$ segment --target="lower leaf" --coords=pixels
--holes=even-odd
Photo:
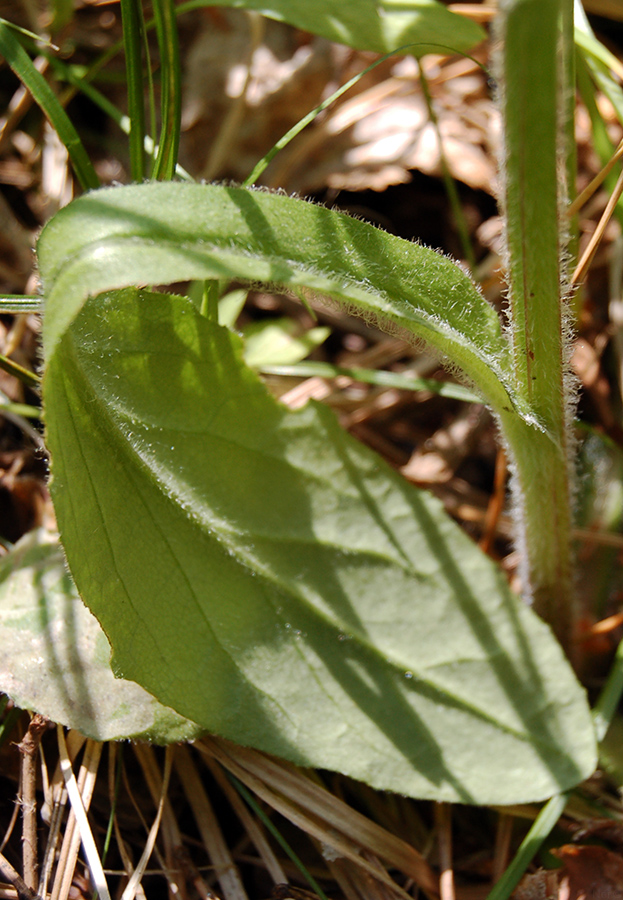
[[[512,595],[501,573],[444,513],[438,501],[408,485],[374,454],[343,433],[329,409],[312,404],[294,414],[278,404],[242,360],[239,338],[202,317],[183,299],[129,289],[89,300],[48,361],[44,381],[45,414],[53,463],[53,496],[68,561],[82,596],[101,623],[113,647],[115,672],[141,684],[161,701],[210,731],[303,764],[338,770],[375,786],[423,798],[494,804],[539,800],[568,787],[590,774],[595,764],[594,736],[585,697],[548,628]]]

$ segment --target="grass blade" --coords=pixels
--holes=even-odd
[[[344,367],[322,362],[303,362],[290,365],[271,365],[261,366],[259,370],[264,374],[268,374],[297,377],[310,377],[333,378],[345,376],[357,381],[402,390],[429,391],[438,395],[471,403],[482,403],[482,398],[462,385],[382,370],[370,369],[359,367]]]
[[[68,151],[76,176],[84,190],[97,188],[100,182],[78,134],[65,111],[41,74],[37,71],[30,58],[6,22],[0,19],[0,53],[13,71],[31,93],[34,99],[48,119]]]
[[[58,59],[48,56],[50,63],[54,69],[58,78],[65,80],[72,86],[73,93],[80,91],[95,105],[114,121],[123,133],[129,136],[131,132],[131,121],[129,116],[121,112],[109,99],[90,83],[90,79],[93,69],[89,70],[85,75],[79,74],[79,67],[69,65]],[[144,151],[151,160],[155,157],[155,150],[153,138],[148,134],[144,134]],[[175,170],[176,176],[182,180],[193,182],[193,177],[178,163]]]
[[[265,813],[246,788],[232,773],[228,773],[228,777],[237,790],[258,818],[284,851],[308,883],[311,888],[321,900],[327,900],[326,895],[316,880],[309,871],[300,858],[281,834],[272,821]]]
[[[153,177],[158,180],[171,180],[174,176],[178,153],[181,124],[181,98],[179,45],[177,32],[176,11],[172,0],[158,0],[154,4],[155,19],[160,53],[161,71],[161,129],[157,155],[153,171]]]
[[[21,381],[31,387],[37,388],[40,383],[40,378],[36,374],[31,372],[3,355],[0,355],[0,368]]]
[[[257,164],[249,175],[244,181],[242,186],[247,187],[254,185],[276,155],[290,143],[295,137],[323,111],[330,106],[369,72],[392,56],[406,50],[409,45],[406,45],[389,54],[384,55],[362,71],[354,76],[301,119],[281,137]]]
[[[610,725],[613,716],[616,711],[623,692],[623,640],[618,646],[608,677],[593,710],[593,719],[598,741],[603,740]]]
[[[567,793],[553,796],[542,808],[512,861],[501,878],[487,896],[487,900],[507,900],[518,883],[534,856],[550,833],[563,813],[568,797]]]
[[[121,9],[125,51],[128,94],[128,112],[130,119],[129,147],[132,179],[139,182],[143,180],[145,175],[144,156],[145,123],[142,60],[142,36],[144,25],[141,6],[132,0],[121,0]]]
[[[41,312],[43,303],[41,297],[30,295],[5,295],[0,298],[0,313],[7,314],[20,314],[34,312]]]

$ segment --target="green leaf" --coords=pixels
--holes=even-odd
[[[487,37],[482,28],[465,17],[452,13],[436,0],[358,0],[354,2],[339,0],[224,0],[218,1],[195,0],[184,4],[184,9],[218,5],[256,11],[266,16],[349,46],[382,54],[392,52],[407,44],[417,44],[409,50],[418,57],[430,52],[466,52]]]
[[[377,457],[342,431],[329,409],[311,404],[294,414],[277,403],[243,361],[240,338],[198,314],[188,300],[129,289],[89,300],[48,361],[44,381],[48,439],[53,461],[52,491],[68,561],[81,593],[102,624],[114,648],[113,668],[210,731],[304,764],[336,769],[380,788],[441,800],[501,804],[545,798],[591,773],[595,761],[593,730],[584,695],[548,628],[510,593],[504,577],[444,513],[438,501],[412,488]]]
[[[144,739],[160,743],[197,738],[203,730],[162,705],[136,684],[114,678],[110,666],[110,647],[98,622],[82,603],[69,574],[57,539],[41,530],[26,535],[0,563],[0,691],[11,697],[19,707],[32,710],[99,741],[127,738]]]
[[[228,292],[218,300],[218,323],[234,329],[238,318],[244,307],[248,294],[248,290],[244,289],[235,289]],[[196,304],[198,308],[201,304]]]
[[[59,339],[89,295],[134,284],[166,284],[181,280],[232,279],[280,285],[293,291],[313,291],[342,303],[350,310],[378,318],[381,325],[396,326],[447,354],[497,412],[515,408],[531,425],[537,422],[513,389],[509,349],[497,315],[464,272],[454,262],[429,249],[391,235],[348,216],[283,195],[261,191],[210,185],[154,183],[99,190],[82,197],[60,211],[44,230],[38,245],[39,264],[45,292],[44,349],[47,359],[52,357]]]
[[[575,24],[575,41],[578,51],[584,58],[585,63],[597,85],[611,102],[617,115],[619,122],[623,122],[623,94],[619,78],[613,74],[621,72],[621,63],[597,38],[592,29],[580,0],[575,0],[574,8]]]
[[[316,327],[303,332],[297,322],[287,318],[279,318],[252,323],[243,330],[245,346],[244,360],[250,367],[259,369],[267,365],[286,365],[296,363],[308,356],[313,350],[325,341],[330,334],[330,329],[326,327]]]

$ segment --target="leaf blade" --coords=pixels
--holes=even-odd
[[[38,245],[39,265],[47,296],[47,312],[44,324],[44,352],[50,358],[59,339],[89,294],[134,284],[164,284],[183,279],[226,278],[277,284],[294,291],[308,290],[333,298],[353,311],[388,321],[424,340],[452,359],[497,411],[515,408],[530,425],[538,424],[513,389],[510,376],[509,349],[497,315],[458,266],[436,252],[388,234],[346,215],[278,194],[220,186],[165,183],[106,189],[82,197],[60,212],[44,229]]]
[[[48,364],[45,379],[47,433],[54,461],[52,488],[66,549],[78,586],[111,638],[117,669],[208,729],[303,764],[335,768],[379,787],[435,799],[502,803],[547,796],[589,773],[595,757],[590,719],[582,693],[546,627],[510,596],[502,575],[443,514],[438,503],[413,490],[341,430],[328,410],[312,405],[295,414],[280,408],[244,365],[237,337],[198,316],[189,302],[128,292],[89,303]],[[88,556],[81,551],[85,534],[97,536]]]
[[[392,52],[408,43],[414,43],[413,54],[420,56],[428,52],[465,52],[487,37],[482,28],[464,17],[452,13],[435,0],[379,0],[358,0],[357,4],[337,3],[332,0],[231,0],[209,4],[256,11],[266,16],[289,24],[339,43],[343,43],[356,48],[383,54]],[[184,10],[206,6],[206,0],[184,3]]]

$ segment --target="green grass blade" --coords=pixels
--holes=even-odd
[[[593,718],[598,742],[602,741],[610,725],[612,718],[618,707],[623,691],[623,640],[619,644],[606,681],[593,710]]]
[[[53,18],[50,26],[50,30],[53,34],[57,33],[66,25],[70,22],[74,14],[74,4],[73,0],[54,0],[50,5],[53,9]]]
[[[0,313],[9,314],[15,314],[35,312],[41,312],[43,305],[43,301],[41,297],[24,295],[5,295],[0,297]]]
[[[128,107],[130,122],[130,162],[132,179],[140,183],[145,177],[144,154],[145,125],[143,73],[142,64],[142,37],[144,25],[141,6],[133,0],[121,0],[121,8],[126,64]]]
[[[52,125],[68,152],[77,178],[84,190],[97,188],[100,182],[78,134],[65,111],[44,78],[37,70],[28,55],[6,23],[0,20],[0,53],[13,71],[29,91]]]
[[[615,146],[608,132],[608,127],[602,116],[597,104],[596,99],[601,89],[599,79],[607,77],[590,68],[586,60],[581,55],[577,62],[577,76],[579,93],[591,120],[592,140],[592,145],[598,156],[602,167],[608,165],[615,151]],[[616,187],[618,170],[616,168],[604,178],[604,185],[609,194],[613,193]],[[623,224],[623,200],[619,199],[615,209],[615,215],[619,221],[620,225]]]
[[[12,22],[0,19],[6,26],[17,33],[21,34],[37,43],[37,46],[49,48],[57,52],[59,51],[59,47],[51,41],[46,39],[40,35],[37,34]]]
[[[24,383],[31,387],[38,388],[41,379],[35,373],[31,372],[3,355],[0,355],[0,369],[17,378]]]
[[[288,856],[320,900],[328,900],[325,893],[299,857],[269,817],[245,787],[231,772],[226,775],[241,796]]]
[[[487,896],[487,900],[508,900],[534,856],[557,823],[565,808],[568,797],[567,792],[552,797],[542,808],[516,854],[513,860],[493,889]]]
[[[246,187],[254,185],[276,155],[283,149],[308,125],[323,111],[329,107],[360,80],[365,75],[394,54],[389,53],[377,60],[361,72],[354,76],[300,120],[290,129],[286,132],[257,164],[242,184]],[[394,52],[398,53],[406,49],[409,44],[399,48]]]
[[[81,67],[71,66],[58,59],[48,56],[58,78],[67,81],[75,90],[84,94],[95,105],[114,121],[123,133],[129,136],[131,132],[131,118],[120,111],[109,99],[90,83],[89,78],[92,73],[91,68],[84,76],[80,71]],[[148,134],[144,135],[144,152],[151,159],[155,158],[155,148],[153,138]],[[176,164],[175,175],[182,180],[193,182],[193,178],[181,165]]]
[[[0,748],[11,735],[13,729],[17,723],[23,712],[20,708],[14,707],[8,713],[0,725]]]
[[[0,414],[9,414],[16,417],[35,419],[41,419],[41,410],[38,408],[27,404],[13,403],[9,401],[5,401],[3,397],[0,397]]]
[[[345,376],[360,382],[403,390],[428,391],[441,396],[470,403],[482,403],[481,398],[464,386],[432,379],[422,378],[381,370],[370,369],[359,367],[344,367],[322,362],[303,362],[290,365],[269,365],[261,366],[259,371],[263,373],[284,376],[334,378]]]
[[[178,154],[181,125],[181,68],[177,30],[176,11],[172,0],[155,0],[154,9],[160,54],[161,74],[161,127],[157,155],[154,166],[153,177],[158,180],[169,180],[173,178]]]
[[[619,121],[623,123],[623,91],[620,84],[621,62],[596,38],[580,1],[576,0],[575,7],[575,41],[579,54],[593,77],[599,90],[603,92],[613,105]]]

